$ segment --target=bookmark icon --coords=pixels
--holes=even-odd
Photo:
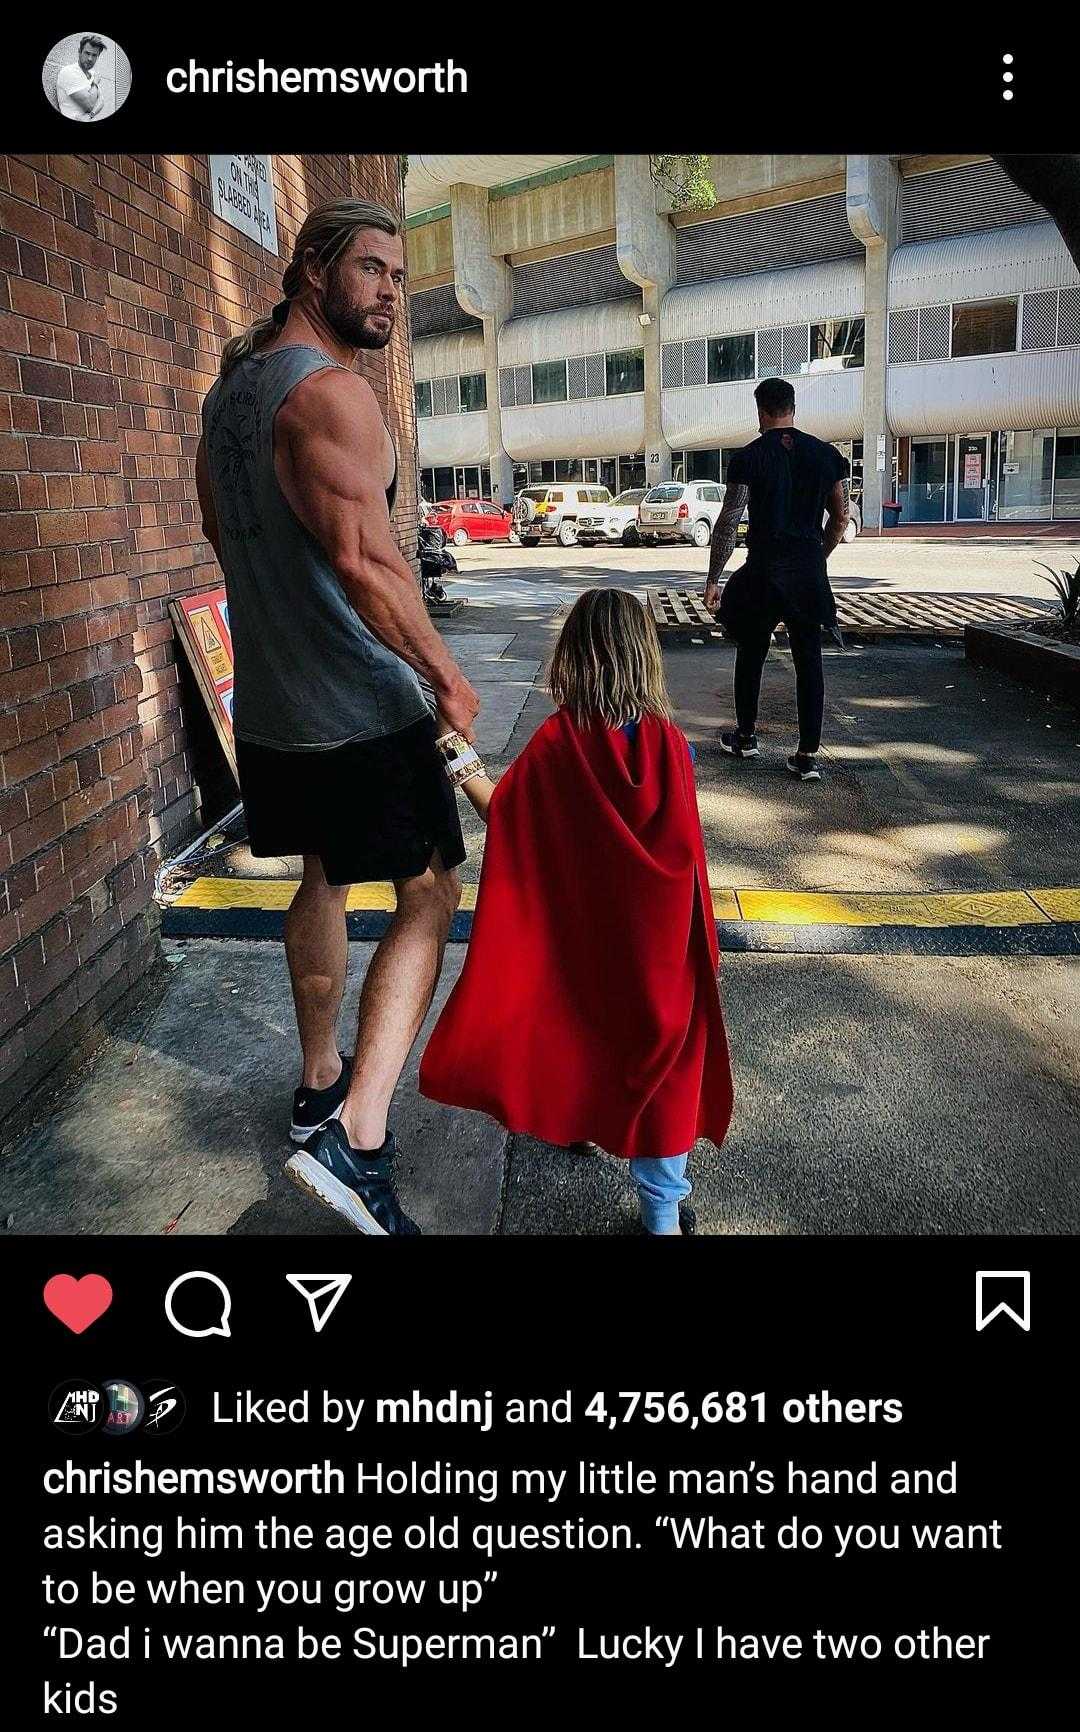
[[[1000,1315],[1004,1315],[1025,1332],[1030,1332],[1030,1271],[994,1271],[976,1271],[976,1332],[980,1332]]]
[[[305,1300],[308,1306],[314,1331],[320,1333],[352,1280],[351,1274],[286,1274],[286,1280]]]

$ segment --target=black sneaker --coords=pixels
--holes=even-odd
[[[794,753],[787,759],[786,764],[788,771],[802,781],[821,780],[821,773],[817,763],[816,756],[800,753]]]
[[[300,1188],[345,1218],[354,1228],[367,1235],[419,1235],[421,1230],[402,1210],[392,1184],[392,1164],[397,1147],[391,1134],[377,1152],[352,1149],[341,1123],[335,1118],[324,1125],[309,1141],[286,1161],[286,1172]]]
[[[722,750],[729,755],[738,758],[755,758],[760,755],[756,733],[745,737],[736,730],[720,733],[719,743]]]
[[[295,1091],[290,1136],[294,1142],[303,1143],[317,1130],[337,1116],[344,1102],[351,1077],[353,1060],[341,1054],[342,1068],[339,1078],[331,1085],[320,1090],[301,1087]]]

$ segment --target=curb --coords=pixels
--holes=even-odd
[[[964,634],[965,654],[970,661],[996,670],[1080,708],[1080,646],[1056,642],[1026,631],[1000,627],[968,625]]]

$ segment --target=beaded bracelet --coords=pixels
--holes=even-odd
[[[444,758],[447,776],[455,787],[476,776],[487,774],[485,766],[476,751],[459,732],[451,731],[437,738],[436,745]]]

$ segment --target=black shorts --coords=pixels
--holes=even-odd
[[[436,849],[445,868],[457,866],[466,858],[455,794],[436,746],[434,718],[426,716],[397,733],[322,750],[288,751],[236,740],[237,768],[253,856],[318,855],[328,882],[334,885],[412,878],[425,872]]]

